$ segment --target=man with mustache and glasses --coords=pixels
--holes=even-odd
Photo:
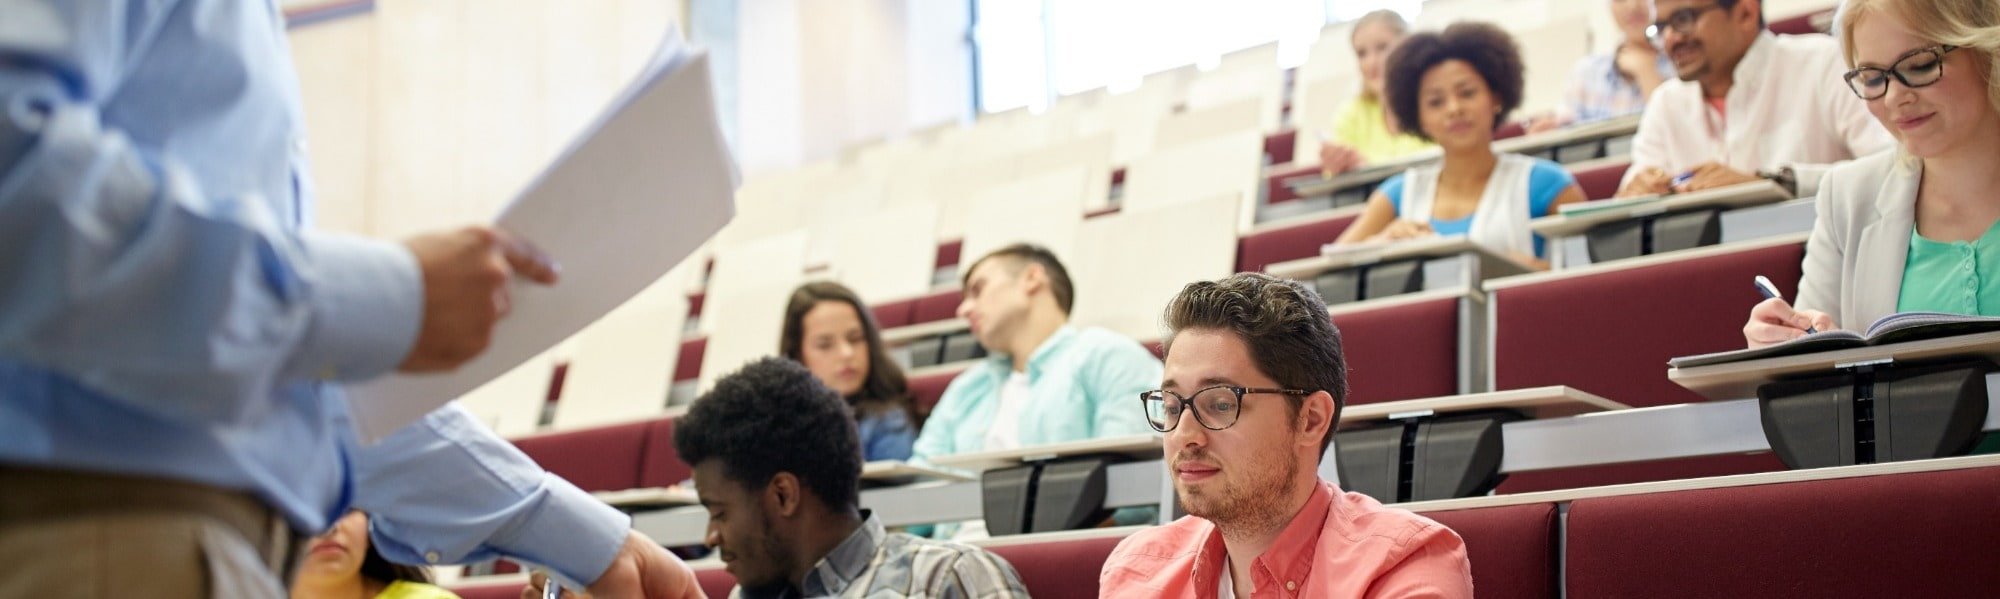
[[[975,547],[888,532],[872,513],[859,507],[861,453],[855,423],[845,399],[796,361],[773,357],[756,361],[718,381],[676,424],[675,445],[681,456],[691,464],[698,497],[710,516],[705,543],[716,549],[739,585],[733,596],[749,598],[838,597],[943,597],[997,599],[1028,596],[1014,569],[1003,560]]]
[[[1191,516],[1131,535],[1115,549],[1100,572],[1101,597],[1473,597],[1470,565],[1463,541],[1450,529],[1411,512],[1386,507],[1364,494],[1345,492],[1317,476],[1317,467],[1333,435],[1346,392],[1345,367],[1339,336],[1320,297],[1301,283],[1246,272],[1220,280],[1191,283],[1167,306],[1164,320],[1169,330],[1162,388],[1139,397],[1152,426],[1165,433],[1164,454],[1179,501]]]
[[[1776,181],[1801,197],[1813,195],[1823,174],[1831,165],[1891,149],[1892,138],[1871,123],[1865,105],[1851,94],[1826,93],[1827,81],[1838,81],[1845,70],[1835,39],[1821,34],[1776,36],[1765,29],[1760,0],[1653,0],[1655,22],[1648,33],[1672,61],[1679,80],[1662,83],[1652,94],[1633,144],[1631,165],[1617,195],[1623,197],[1702,190],[1764,179]]]

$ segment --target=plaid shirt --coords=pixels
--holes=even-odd
[[[922,538],[903,533],[887,533],[878,518],[864,510],[865,523],[810,569],[801,586],[769,595],[750,595],[739,586],[731,596],[746,599],[927,597],[932,598],[993,599],[1028,598],[1028,594],[1013,568],[1004,560],[981,549],[961,544]]]
[[[1570,76],[1570,85],[1563,98],[1558,114],[1574,125],[1640,113],[1644,110],[1647,100],[1635,83],[1624,78],[1616,68],[1616,51],[1583,57],[1578,63]],[[1678,77],[1671,62],[1664,52],[1659,55],[1656,65],[1663,78],[1670,81]]]

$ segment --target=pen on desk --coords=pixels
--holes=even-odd
[[[1754,285],[1763,297],[1767,299],[1782,299],[1782,295],[1778,291],[1774,284],[1766,277],[1762,275],[1756,275],[1754,279]],[[1810,326],[1805,330],[1809,334],[1813,334],[1817,333],[1816,329]]]

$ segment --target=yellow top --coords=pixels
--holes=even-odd
[[[458,595],[444,588],[429,584],[410,581],[395,581],[377,595],[375,599],[461,599]]]
[[[1355,148],[1362,157],[1365,164],[1374,164],[1393,160],[1433,148],[1434,144],[1407,133],[1391,133],[1387,125],[1382,104],[1378,101],[1364,97],[1359,97],[1342,106],[1335,118],[1331,139],[1335,142]]]

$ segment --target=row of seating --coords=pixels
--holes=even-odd
[[[1465,540],[1478,595],[1483,598],[1608,597],[1979,597],[2000,586],[2000,569],[1993,568],[1981,541],[2000,535],[2000,514],[1987,505],[2000,493],[2000,458],[1982,456],[1909,464],[1890,464],[1547,493],[1508,499],[1481,498],[1412,504],[1416,511],[1456,531]],[[1035,597],[1096,597],[1099,567],[1130,528],[1103,533],[1077,532],[991,540],[980,543],[1012,564]],[[520,578],[461,585],[455,590],[468,599],[518,596]],[[734,579],[712,563],[696,569],[702,588],[711,597],[726,597]]]

